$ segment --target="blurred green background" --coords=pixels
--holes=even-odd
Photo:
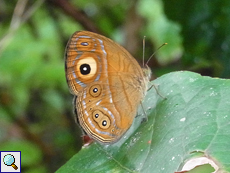
[[[186,70],[192,71],[208,76],[226,78],[230,78],[230,52],[229,48],[230,42],[230,0],[195,0],[191,1],[177,0],[89,0],[0,0],[0,150],[11,151],[22,151],[22,171],[28,173],[43,173],[55,171],[80,150],[82,144],[80,128],[75,123],[72,108],[72,97],[68,91],[64,71],[64,49],[69,38],[76,30],[88,30],[102,34],[120,43],[141,63],[143,55],[143,37],[146,36],[145,51],[145,62],[157,48],[164,43],[169,43],[157,52],[148,64],[153,72],[153,79],[171,71]]]

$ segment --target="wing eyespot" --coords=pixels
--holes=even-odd
[[[97,84],[93,85],[92,85],[89,90],[89,94],[93,97],[97,97],[101,95],[102,91],[102,89],[101,85]]]
[[[95,46],[95,41],[91,38],[84,38],[78,37],[77,41],[75,41],[75,43],[77,51],[90,51],[95,48],[95,47],[97,44]]]
[[[96,110],[92,113],[94,121],[97,123],[100,128],[104,129],[108,129],[110,127],[111,123],[111,122],[108,116],[99,110]]]
[[[80,44],[83,46],[88,46],[90,44],[87,42],[81,42]]]
[[[77,76],[82,79],[88,80],[92,78],[96,75],[97,71],[97,63],[95,59],[93,57],[89,56],[90,57],[86,57],[81,59],[77,62],[76,67]]]

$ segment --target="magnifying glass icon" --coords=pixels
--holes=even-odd
[[[9,154],[8,154],[4,156],[3,160],[4,164],[8,166],[12,166],[16,171],[18,168],[15,164],[15,159],[13,155]]]

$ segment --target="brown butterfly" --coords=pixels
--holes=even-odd
[[[114,143],[129,129],[136,115],[138,107],[146,93],[147,89],[147,84],[149,80],[149,76],[145,73],[138,63],[130,54],[130,53],[121,46],[110,39],[98,34],[86,31],[74,32],[67,45],[65,55],[65,68],[67,81],[70,91],[74,96],[74,107],[77,121],[85,132],[93,139],[101,143]]]

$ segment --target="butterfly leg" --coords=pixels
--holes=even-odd
[[[153,86],[155,90],[158,95],[165,100],[168,99],[166,97],[162,96],[159,92],[157,88],[153,83],[148,89],[147,92],[152,89]]]
[[[144,118],[143,118],[141,123],[146,122],[148,121],[148,117],[145,111],[144,106],[142,100],[141,102],[141,106],[144,114]]]

